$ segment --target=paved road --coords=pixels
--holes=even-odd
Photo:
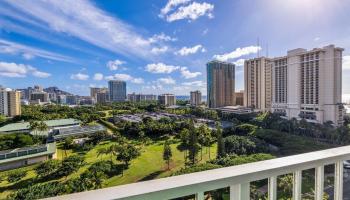
[[[344,193],[343,200],[350,200],[350,170],[348,169],[344,169],[344,188],[343,186]],[[326,189],[326,192],[330,195],[330,199],[328,200],[333,200],[334,198],[333,193],[334,195],[334,191],[333,186],[332,188]]]

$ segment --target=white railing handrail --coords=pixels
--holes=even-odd
[[[336,148],[296,155],[246,164],[235,166],[216,169],[189,174],[136,183],[84,192],[55,197],[52,199],[61,200],[81,200],[96,199],[100,200],[119,199],[138,199],[142,200],[149,199],[155,200],[160,199],[169,199],[198,193],[250,182],[267,178],[274,177],[281,175],[318,167],[341,162],[350,159],[350,146],[345,146]]]

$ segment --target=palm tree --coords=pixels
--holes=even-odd
[[[33,132],[34,132],[34,135],[37,136],[37,132],[39,128],[39,122],[35,121],[30,121],[29,124],[28,128]]]
[[[38,123],[38,128],[37,126],[38,131],[39,131],[43,132],[48,130],[49,128],[47,124],[45,122],[41,121]]]

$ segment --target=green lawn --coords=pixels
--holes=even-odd
[[[162,160],[163,145],[163,141],[159,141],[146,146],[141,147],[141,155],[130,163],[130,165],[128,169],[124,171],[124,175],[115,176],[104,181],[104,187],[109,187],[124,184],[132,183],[145,180],[149,180],[159,178],[170,176],[174,172],[184,166],[184,154],[177,149],[178,143],[171,145],[173,156],[170,166],[170,170],[167,170],[167,164]],[[75,154],[80,154],[84,155],[86,164],[78,170],[78,172],[74,173],[67,177],[67,179],[63,178],[59,179],[61,181],[77,177],[94,163],[103,160],[109,160],[112,158],[108,155],[98,156],[97,151],[99,149],[107,147],[115,143],[114,142],[106,141],[97,145],[91,150],[87,152],[75,152],[71,150],[64,151],[59,143],[58,146],[57,159],[62,159],[67,156]],[[6,174],[11,171],[0,172],[0,176],[4,179],[0,184],[0,199],[4,199],[9,194],[19,188],[25,187],[30,184],[30,181],[35,179],[36,175],[34,169],[37,165],[20,168],[28,172],[27,176],[22,180],[16,183],[8,183]],[[206,162],[209,158],[209,154],[206,149],[203,149],[203,159],[199,162]],[[215,158],[216,152],[216,144],[211,149],[211,158]],[[112,157],[113,161],[117,163],[114,157]],[[198,158],[200,159],[201,155],[199,153]]]

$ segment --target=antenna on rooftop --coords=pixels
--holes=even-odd
[[[260,56],[260,47],[259,49],[260,45],[260,41],[258,36],[257,41],[257,48],[258,46],[257,54],[257,58],[261,57]]]

